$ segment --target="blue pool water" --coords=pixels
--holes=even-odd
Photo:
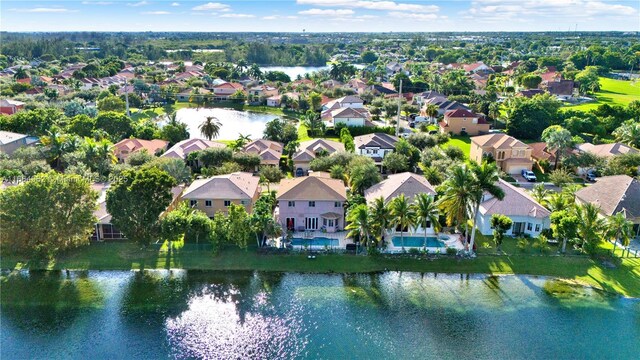
[[[338,239],[333,239],[322,237],[316,237],[311,239],[295,238],[292,239],[291,244],[294,246],[303,246],[307,245],[312,246],[323,246],[336,247],[340,245]]]
[[[414,237],[404,236],[404,247],[425,247],[425,237]],[[436,247],[441,248],[446,246],[435,237],[426,237],[426,247]],[[401,240],[400,236],[394,236],[392,239],[393,245],[397,247],[402,247],[403,243]]]

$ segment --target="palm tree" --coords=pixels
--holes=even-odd
[[[248,75],[252,77],[257,80],[261,80],[263,78],[263,74],[261,69],[260,66],[254,63],[251,66],[248,70]]]
[[[349,230],[348,237],[353,238],[359,238],[361,243],[363,240],[365,245],[369,246],[369,235],[371,232],[372,226],[372,222],[370,217],[369,210],[366,204],[360,204],[350,210],[347,216],[348,225],[344,229]]]
[[[465,164],[455,165],[451,170],[447,179],[440,187],[440,191],[442,195],[438,201],[438,205],[446,217],[447,225],[450,226],[464,224],[464,229],[465,237],[463,241],[465,247],[467,242],[468,226],[467,218],[469,217],[472,200],[471,187],[473,180],[473,174]]]
[[[237,62],[235,69],[237,70],[239,74],[242,74],[247,67],[247,63],[246,60],[242,59],[239,59]]]
[[[433,123],[435,122],[434,120],[438,115],[438,106],[437,106],[434,104],[429,104],[425,109],[425,114],[430,117],[431,122]]]
[[[374,201],[370,208],[371,219],[375,227],[377,227],[379,231],[379,239],[381,243],[384,239],[384,235],[390,224],[390,212],[389,208],[386,204],[383,197],[377,197]]]
[[[613,131],[616,141],[626,144],[633,147],[640,147],[640,123],[635,122],[632,120],[624,122],[620,127]]]
[[[485,193],[489,194],[502,201],[505,195],[503,189],[496,184],[499,182],[499,171],[496,164],[494,163],[483,162],[480,166],[473,162],[472,164],[471,170],[474,175],[474,179],[472,187],[472,200],[475,207],[473,214],[472,232],[469,252],[473,255],[473,248],[475,239],[477,219],[479,212],[479,208]]]
[[[29,75],[26,70],[22,67],[19,67],[16,71],[14,75],[14,79],[17,80],[24,79],[29,77]]]
[[[628,246],[632,235],[632,229],[633,223],[627,220],[625,215],[620,212],[607,218],[606,223],[606,228],[605,235],[607,239],[614,239],[614,247],[613,251],[615,255],[615,252],[618,240],[620,241],[623,246]]]
[[[218,136],[220,129],[222,125],[217,118],[212,116],[207,116],[205,120],[199,127],[201,134],[209,140],[211,140]]]
[[[567,149],[571,147],[572,143],[572,136],[570,131],[559,126],[554,128],[549,131],[544,131],[542,135],[542,140],[546,142],[549,148],[555,149],[555,158],[554,169],[557,169],[560,157],[563,152]]]
[[[494,119],[494,129],[497,125],[497,121],[500,115],[500,110],[501,104],[497,102],[494,102],[489,105],[489,116]]]
[[[575,207],[576,215],[580,220],[578,224],[578,233],[579,237],[582,241],[582,247],[585,251],[585,244],[588,250],[595,250],[597,245],[600,241],[602,239],[601,234],[605,224],[603,219],[599,215],[599,207],[591,203],[586,203]]]
[[[250,140],[250,135],[242,135],[240,132],[238,138],[229,145],[232,149],[232,150],[237,151],[241,150],[251,139]]]
[[[531,191],[531,195],[536,201],[542,205],[546,204],[548,196],[549,196],[549,191],[545,188],[544,184],[536,184]]]
[[[425,193],[421,193],[416,196],[412,205],[415,218],[414,220],[416,229],[421,226],[424,230],[424,247],[426,247],[427,229],[431,225],[437,233],[440,229],[439,218],[439,210],[432,196]]]
[[[404,194],[402,193],[397,197],[392,200],[389,205],[391,218],[391,223],[397,227],[400,226],[400,233],[401,243],[404,251],[404,239],[403,234],[405,228],[409,228],[413,226],[415,217],[413,210]]]
[[[43,145],[47,147],[47,151],[49,155],[50,161],[55,169],[60,169],[62,155],[65,153],[66,147],[66,136],[57,132],[55,128],[52,130],[47,130],[47,135],[41,137],[40,140]]]
[[[570,204],[570,203],[565,195],[561,193],[552,193],[546,200],[546,207],[552,212],[559,211],[567,208]]]

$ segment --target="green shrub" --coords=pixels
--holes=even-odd
[[[521,238],[520,240],[519,238],[516,245],[519,250],[523,252],[527,252],[530,245],[530,241],[529,240],[525,238]]]
[[[410,248],[408,252],[409,254],[414,255],[418,255],[420,254],[420,250],[419,249],[414,247],[415,248]]]
[[[450,247],[446,249],[446,253],[449,255],[456,255],[458,251],[457,249]]]

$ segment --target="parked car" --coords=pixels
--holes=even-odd
[[[532,171],[528,170],[522,170],[521,174],[526,180],[530,182],[534,182],[537,181],[536,175]]]
[[[585,176],[587,181],[591,182],[595,182],[597,177],[597,173],[596,170],[592,169],[590,170],[588,170]]]
[[[414,122],[410,122],[409,125],[410,128],[415,128],[416,123]]]
[[[295,174],[296,177],[301,177],[305,175],[305,173],[303,169],[301,168],[297,168]]]

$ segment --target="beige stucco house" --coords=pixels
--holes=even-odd
[[[259,178],[250,173],[244,172],[237,172],[229,174],[216,176],[208,178],[195,180],[184,192],[182,198],[193,208],[203,211],[212,219],[217,212],[227,213],[227,208],[232,204],[243,205],[249,214],[260,194]]]
[[[532,170],[533,162],[531,157],[533,149],[526,144],[508,135],[501,133],[471,137],[470,159],[480,164],[485,156],[492,156],[501,170],[509,174],[518,174],[523,170]]]
[[[458,135],[465,133],[470,136],[474,136],[488,133],[490,126],[484,117],[464,109],[456,109],[445,112],[443,121],[439,122],[440,132],[443,133],[448,133]]]

